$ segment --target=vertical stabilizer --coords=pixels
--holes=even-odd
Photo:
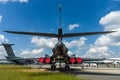
[[[2,43],[2,44],[4,47],[8,55],[8,57],[15,57],[15,55],[12,48],[13,47],[11,46],[15,44],[11,44]]]
[[[61,17],[62,19],[61,14],[62,7],[60,3],[59,5],[59,15],[60,19],[59,17],[60,24],[58,30],[58,41],[60,41],[61,43],[62,39],[62,34],[63,36],[62,31],[62,20]]]
[[[61,14],[62,7],[60,3],[59,8],[59,12],[60,14],[59,15],[60,19],[59,17],[60,21],[59,19],[60,23],[59,27],[61,28],[62,27],[62,23],[61,25],[62,21],[61,17],[62,19]]]

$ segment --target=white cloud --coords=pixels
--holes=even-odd
[[[52,49],[55,45],[57,43],[57,39],[56,38],[52,38],[48,39],[50,38],[37,37],[32,37],[31,42],[32,44],[36,44],[34,45],[39,47]]]
[[[111,53],[110,49],[106,46],[98,46],[92,45],[94,46],[90,46],[89,52],[88,50],[87,53],[86,52],[85,57],[103,57],[101,58],[106,57],[110,57],[110,53]]]
[[[5,3],[6,3],[10,0],[0,0],[0,2]]]
[[[3,58],[5,58],[3,57],[7,55],[5,50],[3,46],[0,46],[0,59]]]
[[[117,52],[111,48],[109,47],[116,47],[118,50],[120,46],[120,11],[113,11],[111,12],[105,16],[100,19],[100,24],[104,26],[104,31],[118,31],[110,34],[102,35],[101,35],[90,48],[89,51],[87,51],[86,55],[90,54],[88,55],[92,55],[96,56],[95,55],[99,57],[112,57],[116,56],[112,54],[115,53],[113,54],[118,53],[120,52]]]
[[[82,37],[78,40],[73,40],[69,42],[65,41],[64,42],[67,48],[71,48],[76,47],[80,49],[81,47],[85,45],[85,41],[88,40],[84,37]]]
[[[104,30],[116,31],[118,32],[113,32],[115,33],[105,35],[98,38],[95,43],[96,44],[98,45],[99,44],[113,46],[120,46],[120,11],[114,11],[112,12],[111,12],[104,17],[101,18],[100,23],[100,24],[104,26]]]
[[[27,0],[12,0],[13,2],[17,2],[17,1],[21,3],[25,3],[29,1]]]
[[[1,3],[13,2],[27,3],[29,1],[27,0],[0,0]]]
[[[120,24],[120,11],[113,11],[111,12],[105,16],[101,18],[100,22],[99,23],[104,26],[104,30],[112,30],[120,28],[119,26]]]
[[[5,58],[3,57],[7,55],[3,47],[4,46],[0,46],[0,58]],[[0,34],[0,44],[3,43],[9,42],[8,41],[8,40],[5,36]]]
[[[0,43],[7,42],[9,41],[7,40],[9,39],[5,38],[5,36],[0,34]]]
[[[68,28],[70,29],[68,30],[73,30],[75,28],[79,27],[79,24],[70,24]]]
[[[74,53],[69,50],[68,53],[68,55],[73,55]]]
[[[41,49],[37,49],[29,50],[27,49],[22,52],[21,55],[33,55],[40,54],[44,52],[44,48],[39,48]]]
[[[2,20],[3,16],[0,15],[0,23]]]
[[[37,37],[36,36],[31,38],[31,43],[40,49],[36,49],[30,50],[28,49],[22,50],[21,55],[23,55],[27,57],[31,57],[32,56],[33,57],[34,55],[34,57],[39,54],[44,53],[42,54],[47,54],[46,51],[47,50],[49,50],[49,48],[52,52],[52,49],[55,45],[57,43],[57,39],[55,38],[51,38]],[[49,53],[49,55],[50,55],[50,54]]]
[[[112,33],[113,34],[103,35],[101,36],[96,40],[95,45],[104,46],[104,45],[107,46],[116,46],[120,47],[120,29],[117,29],[118,32]]]
[[[120,0],[113,0],[116,1],[120,1]]]
[[[2,52],[5,52],[4,48],[2,47],[4,46],[0,46],[0,55],[1,55],[5,54]]]

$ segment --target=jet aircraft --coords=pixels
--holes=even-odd
[[[55,46],[52,50],[53,54],[51,57],[43,57],[39,58],[39,62],[42,63],[49,64],[51,65],[51,69],[56,69],[56,63],[60,63],[60,67],[61,67],[61,63],[64,62],[65,64],[65,69],[69,69],[70,68],[70,64],[82,64],[82,62],[87,61],[100,60],[102,59],[92,58],[86,58],[74,57],[70,57],[68,54],[68,50],[65,44],[62,42],[63,38],[75,37],[80,36],[86,36],[99,34],[103,34],[112,33],[116,31],[105,31],[101,32],[103,31],[99,32],[88,32],[72,33],[63,33],[62,29],[61,20],[61,5],[59,5],[60,19],[60,24],[58,29],[58,33],[57,34],[55,33],[47,33],[35,32],[31,32],[15,31],[5,31],[3,32],[18,34],[28,35],[39,36],[47,37],[58,38],[58,41]]]
[[[0,59],[2,61],[6,61],[4,60],[11,61],[9,62],[13,64],[17,64],[24,65],[31,64],[35,63],[35,59],[31,58],[24,58],[15,56],[15,55],[11,46],[15,44],[2,43],[1,46],[4,46],[6,52],[8,56],[5,56],[6,59]]]

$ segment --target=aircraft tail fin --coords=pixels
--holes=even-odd
[[[13,51],[12,46],[13,45],[15,44],[2,43],[1,45],[4,46],[5,49],[7,53],[8,57],[16,57]]]

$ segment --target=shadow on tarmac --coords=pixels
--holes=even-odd
[[[72,74],[77,75],[100,75],[113,76],[120,76],[120,74],[107,73],[97,72],[90,72],[80,69],[75,69],[73,68],[68,70],[60,68],[58,68],[55,70],[47,69],[47,71],[54,71],[52,72],[57,71],[58,71],[62,73]]]

